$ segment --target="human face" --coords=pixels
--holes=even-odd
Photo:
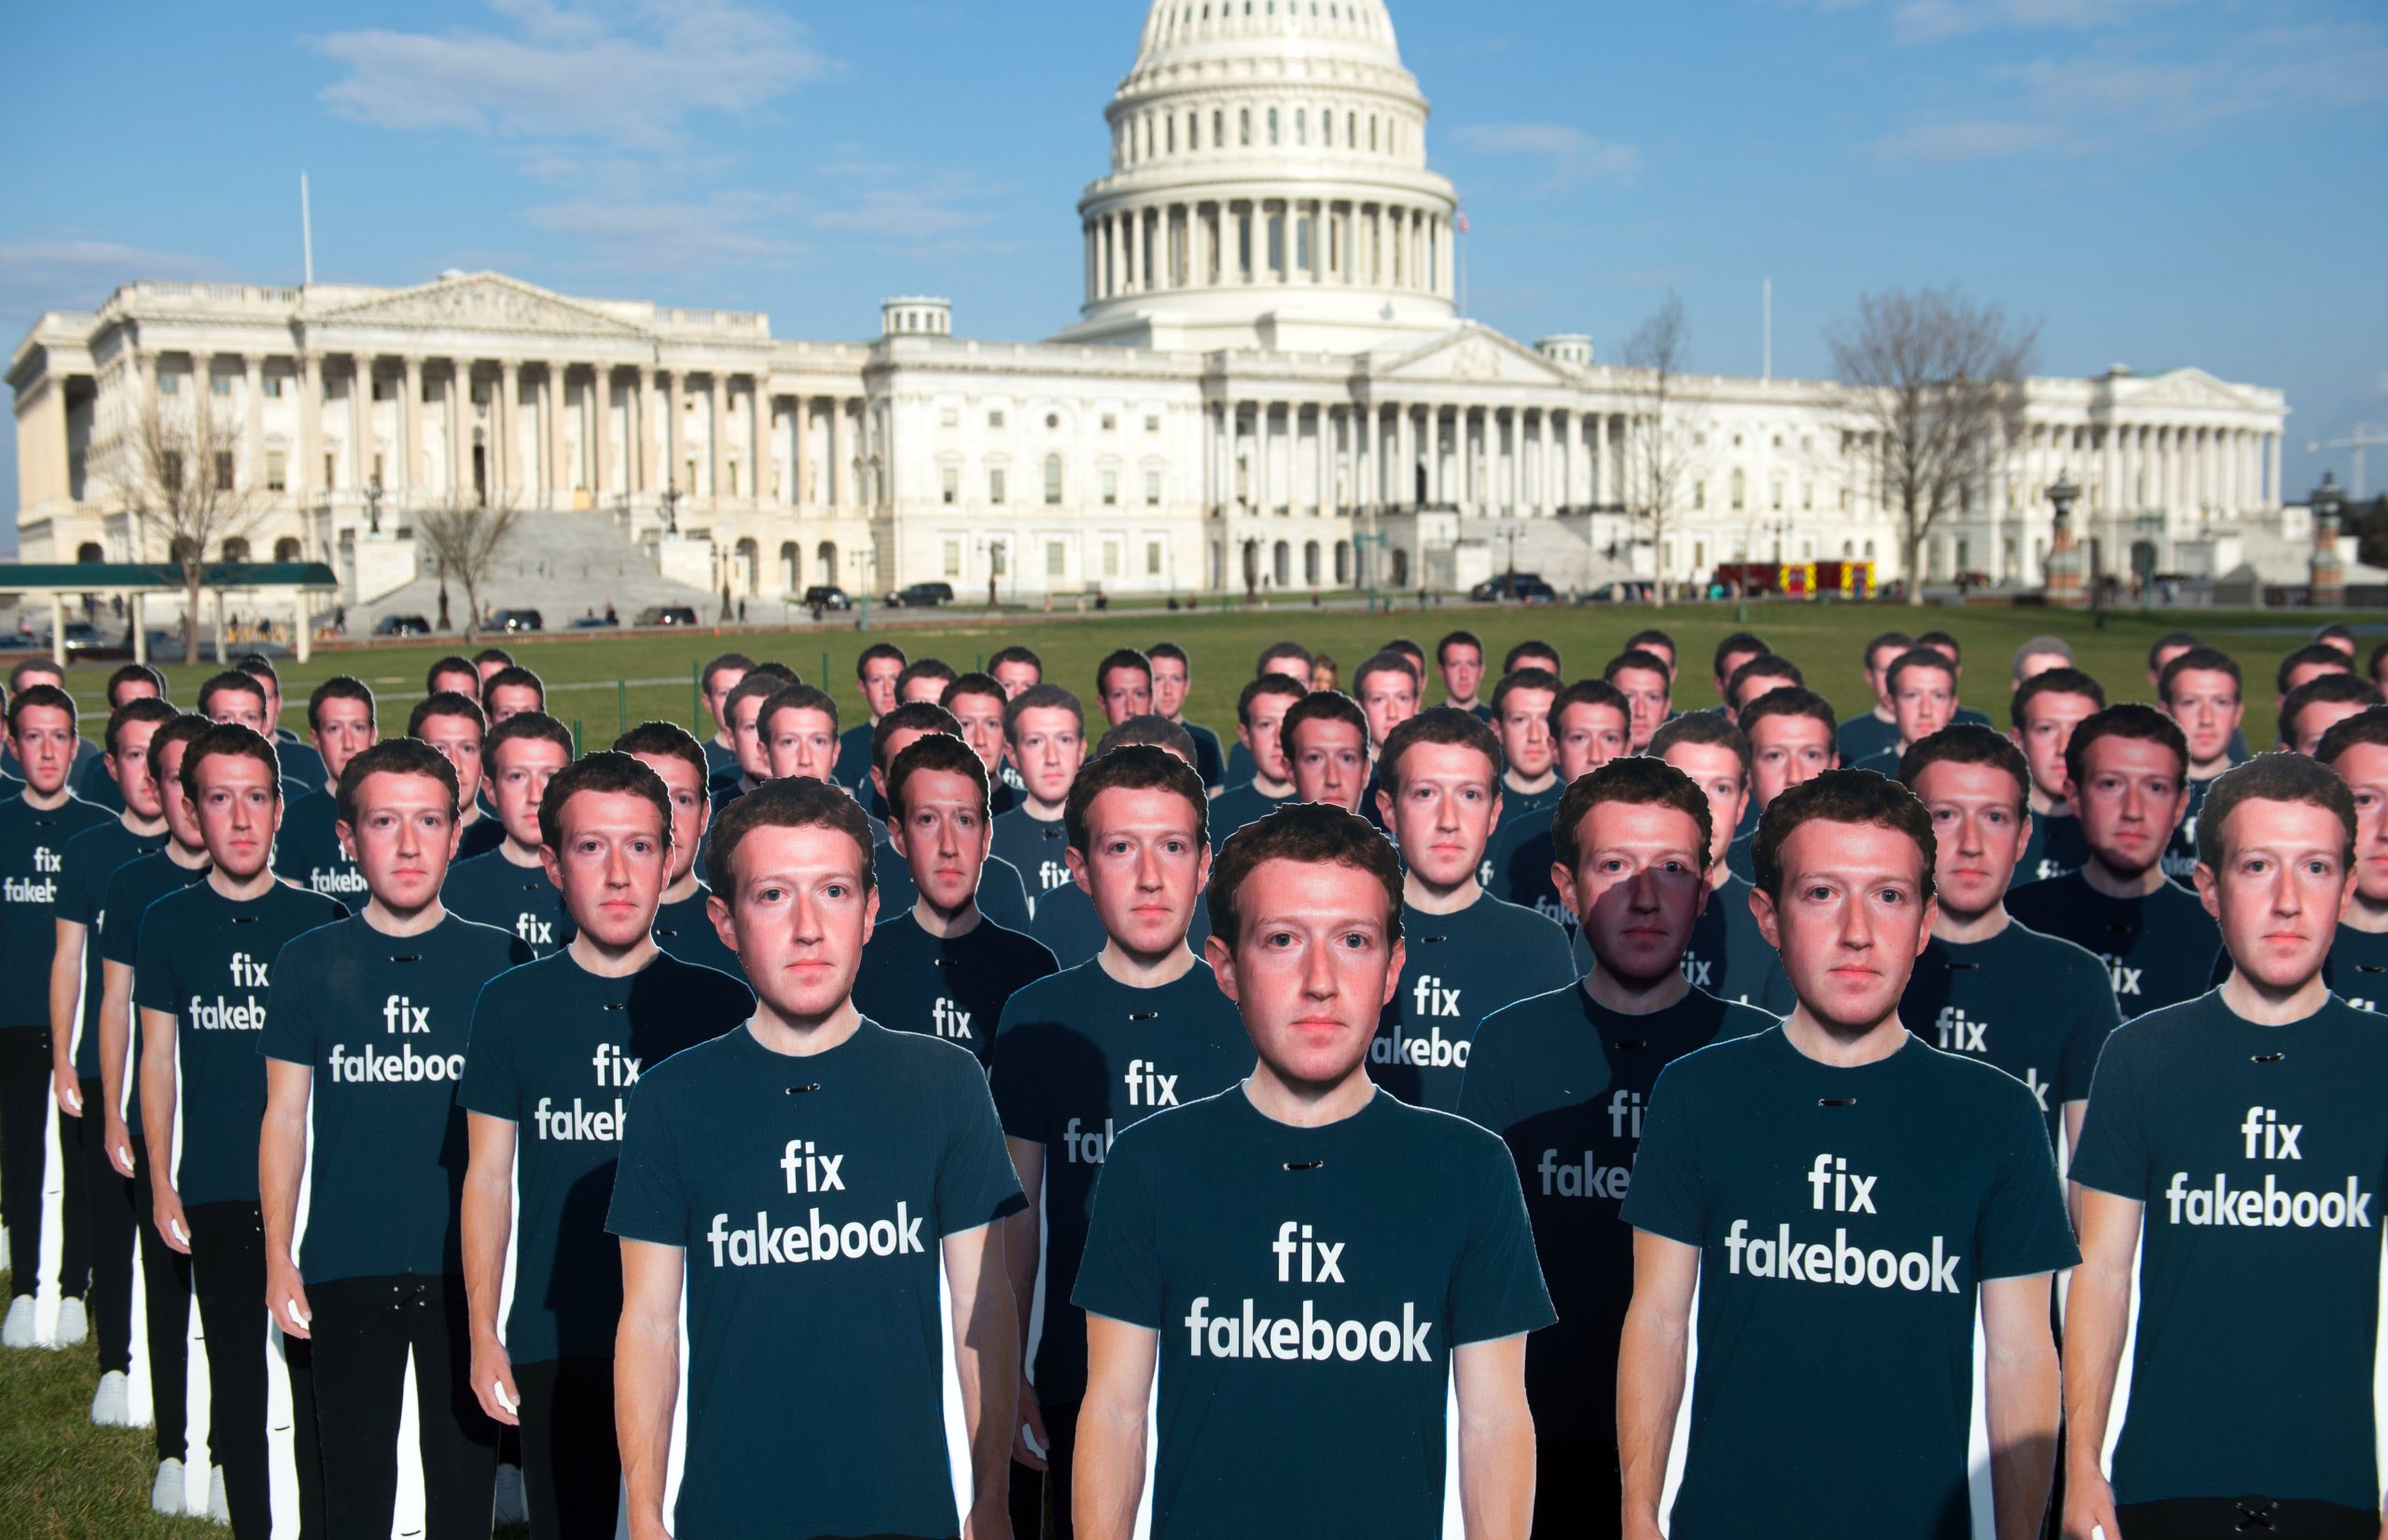
[[[864,888],[867,854],[856,840],[840,830],[812,825],[802,827],[762,826],[753,829],[739,841],[730,871],[715,874],[725,884],[707,902],[718,936],[737,956],[762,1006],[784,1022],[819,1023],[844,1007],[878,911],[878,895]]]
[[[937,703],[951,680],[937,675],[923,673],[899,685],[899,694],[903,703],[926,702]]]
[[[1579,863],[1575,872],[1555,863],[1551,875],[1562,902],[1578,918],[1600,969],[1631,985],[1647,986],[1677,968],[1710,891],[1704,875],[1696,820],[1677,807],[1608,801],[1596,804],[1578,824]]]
[[[566,908],[577,928],[602,949],[618,952],[636,945],[649,932],[670,866],[666,822],[650,800],[634,793],[590,791],[573,793],[561,808],[562,847],[541,849],[541,860],[550,881],[561,890]]]
[[[108,766],[128,808],[135,818],[145,821],[157,819],[161,812],[159,789],[148,770],[149,745],[160,724],[149,721],[127,722],[118,732],[118,750],[108,756]]]
[[[543,739],[518,739],[500,745],[492,764],[493,799],[507,837],[524,850],[536,849],[542,842],[537,812],[548,781],[571,760],[565,747]]]
[[[1951,913],[1967,920],[1986,913],[2001,903],[2029,835],[2029,817],[2019,810],[2024,795],[2008,772],[1990,765],[1939,761],[1925,768],[1913,790],[1932,817],[1936,839],[1936,885],[1940,904]]]
[[[437,897],[460,838],[451,794],[437,778],[425,774],[382,771],[366,776],[356,788],[354,822],[340,821],[337,832],[341,843],[354,860],[373,899],[393,914],[410,916],[421,912]]]
[[[918,770],[904,782],[901,814],[888,821],[892,847],[908,862],[922,896],[938,912],[952,916],[975,899],[979,875],[990,848],[991,833],[981,789],[966,777],[947,770]]]
[[[1892,687],[1892,705],[1901,745],[1910,745],[1948,726],[1956,704],[1956,686],[1951,674],[1937,668],[1912,665],[1899,672]]]
[[[1405,956],[1403,944],[1391,938],[1388,893],[1375,876],[1353,866],[1280,860],[1263,861],[1247,874],[1238,895],[1242,933],[1233,938],[1212,936],[1205,949],[1222,992],[1236,1003],[1265,1070],[1290,1087],[1320,1093],[1361,1074],[1377,1022],[1399,985]]]
[[[460,805],[470,806],[479,794],[483,772],[482,760],[483,733],[480,725],[469,717],[440,715],[424,718],[419,737],[447,758],[458,778]]]
[[[759,731],[760,713],[768,698],[750,694],[730,706],[733,744],[742,773],[751,781],[758,783],[771,775],[770,755]]]
[[[1132,956],[1153,957],[1182,946],[1208,879],[1212,855],[1198,833],[1195,811],[1182,795],[1162,789],[1134,789],[1115,786],[1099,793],[1087,807],[1088,850],[1066,850],[1065,860],[1075,880],[1089,895],[1106,934]]]
[[[34,706],[21,708],[9,736],[29,790],[42,798],[55,796],[64,788],[76,751],[75,722],[72,713],[58,707]]]
[[[2356,889],[2347,867],[2345,827],[2329,810],[2309,803],[2250,798],[2230,812],[2221,832],[2225,865],[2218,872],[2201,864],[2194,874],[2199,895],[2208,913],[2215,917],[2235,969],[2267,990],[2286,992],[2298,989],[2318,976]]]
[[[2322,645],[2330,646],[2343,653],[2352,663],[2358,650],[2353,638],[2333,634],[2318,638]]]
[[[1576,701],[1564,709],[1559,725],[1556,744],[1562,781],[1568,783],[1626,753],[1630,731],[1626,716],[1611,706]]]
[[[2244,714],[2240,684],[2223,670],[2183,670],[2175,674],[2165,708],[2187,739],[2192,766],[2213,765],[2226,757],[2232,734],[2240,728]]]
[[[2317,660],[2296,665],[2288,673],[2288,692],[2283,692],[2282,700],[2285,700],[2285,695],[2305,684],[2326,674],[2353,672],[2343,660],[2337,662]]]
[[[1879,709],[1887,713],[1893,709],[1887,671],[1890,665],[1907,647],[1894,644],[1877,647],[1867,654],[1864,673],[1868,687],[1873,693]]]
[[[1085,742],[1078,715],[1062,707],[1036,707],[1019,713],[1008,749],[1031,798],[1048,807],[1062,803],[1084,758]]]
[[[1691,778],[1708,799],[1711,817],[1710,840],[1706,870],[1713,873],[1725,858],[1746,805],[1747,786],[1739,755],[1723,745],[1686,742],[1673,744],[1663,756],[1667,762]]]
[[[187,853],[204,849],[204,832],[199,821],[196,803],[184,792],[178,774],[189,741],[175,741],[152,755],[149,763],[149,779],[164,812],[171,838]]]
[[[1560,660],[1556,656],[1548,653],[1529,652],[1518,656],[1510,667],[1509,672],[1516,672],[1530,668],[1542,670],[1556,674],[1562,674]]]
[[[492,659],[477,661],[474,665],[479,677],[476,687],[477,690],[485,685],[488,679],[510,665],[503,660]]]
[[[964,740],[978,756],[991,779],[996,774],[1004,757],[1004,700],[995,696],[971,694],[955,696],[949,708],[959,723]]]
[[[2357,815],[2356,878],[2361,897],[2370,906],[2388,906],[2388,746],[2358,743],[2342,752],[2331,766],[2352,789]]]
[[[1465,644],[1453,643],[1442,650],[1438,665],[1448,698],[1454,702],[1474,701],[1485,671],[1481,648]]]
[[[1418,689],[1415,678],[1402,670],[1380,670],[1359,681],[1359,701],[1368,723],[1371,745],[1380,748],[1394,728],[1417,714]]]
[[[865,701],[873,722],[895,709],[897,703],[897,684],[906,665],[889,657],[870,660],[862,666],[857,687]]]
[[[1346,722],[1329,719],[1312,719],[1299,727],[1289,751],[1296,799],[1330,804],[1356,813],[1369,775],[1368,757],[1361,730]]]
[[[991,672],[1005,691],[1007,700],[1015,699],[1023,691],[1041,683],[1041,670],[1035,665],[1020,659],[997,663]]]
[[[238,723],[264,734],[271,732],[265,703],[260,697],[240,689],[228,687],[216,690],[201,701],[201,712],[217,724]]]
[[[1853,1039],[1895,1019],[1916,959],[1929,940],[1937,905],[1923,896],[1923,853],[1908,835],[1880,826],[1810,820],[1792,830],[1780,848],[1782,899],[1756,891],[1752,910],[1764,939],[1778,949],[1785,974],[1808,1016],[1836,1036]]]
[[[247,755],[211,754],[198,765],[198,816],[204,842],[215,865],[236,883],[255,878],[268,864],[282,812],[278,781],[270,766]]]
[[[1153,711],[1174,721],[1181,716],[1188,684],[1188,671],[1187,662],[1172,658],[1156,658],[1151,660],[1151,684]]]
[[[2025,755],[2035,787],[2052,801],[2063,798],[2067,774],[2065,753],[2076,726],[2100,709],[2092,698],[2078,695],[2045,693],[2033,698],[2023,709],[2023,725],[2009,735]]]
[[[1666,665],[1671,677],[1675,673],[1677,667],[1677,658],[1674,649],[1667,644],[1646,639],[1631,645],[1637,650],[1647,651],[1660,659]]]
[[[367,702],[351,699],[336,698],[324,700],[316,709],[311,734],[317,751],[324,761],[329,781],[337,782],[352,757],[374,742],[376,732],[372,707]]]
[[[489,691],[485,706],[489,722],[493,727],[513,715],[543,709],[542,692],[535,687],[520,684],[508,684]]]
[[[895,731],[888,736],[882,759],[872,767],[871,778],[882,800],[887,800],[885,768],[892,765],[903,750],[927,734],[925,729],[907,728]]]
[[[1785,790],[1807,782],[1822,771],[1839,767],[1835,736],[1819,718],[1804,715],[1781,714],[1765,716],[1753,723],[1749,735],[1752,752],[1752,788],[1761,812]]]
[[[2306,704],[2298,714],[2293,724],[2295,736],[2290,745],[2297,753],[2309,756],[2313,755],[2323,736],[2337,723],[2369,709],[2364,702],[2316,701]]]
[[[1785,676],[1768,674],[1755,674],[1743,680],[1738,692],[1731,699],[1731,708],[1736,716],[1750,702],[1773,690],[1796,687],[1798,682]]]
[[[2034,653],[2026,655],[2020,661],[2015,682],[2018,687],[2023,682],[2042,673],[2071,666],[2071,660],[2060,653]]]
[[[729,730],[726,713],[729,693],[746,676],[748,670],[732,666],[718,669],[705,681],[705,694],[709,711],[715,722],[717,730],[726,734]]]
[[[1417,742],[1404,751],[1398,763],[1399,787],[1381,784],[1378,795],[1379,812],[1395,836],[1408,870],[1433,890],[1448,893],[1474,881],[1485,846],[1499,817],[1498,770],[1485,753],[1465,745]]]
[[[1552,770],[1555,749],[1548,720],[1557,693],[1549,689],[1511,688],[1502,701],[1497,725],[1505,757],[1513,775],[1524,783],[1538,780]]]
[[[277,679],[269,676],[251,674],[257,681],[265,694],[265,721],[269,724],[278,724],[283,707],[283,700]],[[270,727],[259,730],[269,733],[273,729]]]
[[[1099,683],[1099,698],[1109,725],[1115,727],[1131,716],[1149,714],[1152,709],[1153,686],[1150,676],[1139,669],[1122,666],[1105,672]]]
[[[433,675],[429,681],[430,693],[453,692],[477,701],[480,687],[480,676],[477,671],[467,669],[464,670],[451,670]]]
[[[2154,654],[2148,676],[2150,687],[2159,687],[2162,670],[2174,659],[2193,649],[2187,643],[2159,648]]]
[[[1729,680],[1742,665],[1764,655],[1757,651],[1737,650],[1725,655],[1722,667],[1715,680],[1715,690],[1720,700],[1726,701],[1737,708],[1740,702],[1732,701],[1729,692]]]
[[[710,819],[710,804],[704,776],[685,759],[675,755],[637,755],[639,760],[656,771],[664,784],[671,811],[671,846],[669,866],[665,878],[666,887],[679,882],[691,872]]]
[[[159,697],[160,691],[153,680],[138,677],[121,682],[110,691],[109,701],[111,710],[120,709],[123,705],[134,700]]]
[[[803,777],[827,781],[834,768],[839,749],[838,737],[834,722],[827,713],[817,709],[784,707],[772,715],[767,736],[762,738],[769,778]]]
[[[2162,743],[2135,739],[2102,737],[2090,744],[2084,755],[2084,783],[2067,782],[2067,797],[2081,823],[2081,833],[2099,863],[2118,879],[2138,878],[2156,863],[2186,811],[2188,792],[2175,755]]]
[[[1620,669],[1609,682],[1626,697],[1631,709],[1630,728],[1630,752],[1641,754],[1670,711],[1671,681],[1661,671],[1637,668]]]
[[[1283,656],[1269,659],[1260,672],[1277,673],[1293,679],[1308,687],[1312,680],[1312,667],[1309,660],[1297,656]]]

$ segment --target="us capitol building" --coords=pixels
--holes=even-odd
[[[229,556],[331,561],[354,604],[421,580],[408,511],[465,499],[503,499],[690,589],[776,601],[823,582],[875,592],[923,580],[1007,596],[1465,585],[1515,563],[1568,589],[1631,574],[1689,579],[1729,561],[1872,558],[1883,581],[1899,576],[1899,540],[1867,435],[1829,382],[1685,376],[1669,415],[1691,444],[1661,537],[1636,520],[1629,423],[1647,397],[1581,334],[1521,343],[1460,315],[1454,283],[1455,188],[1428,165],[1426,100],[1401,59],[1382,0],[1158,0],[1132,67],[1107,106],[1111,163],[1080,197],[1084,300],[1077,321],[1036,344],[969,340],[942,298],[889,299],[875,340],[775,339],[768,315],[563,296],[496,273],[449,272],[412,289],[130,282],[94,311],[45,313],[10,357],[19,440],[21,548],[27,561],[150,559],[124,472],[143,412],[207,409],[238,436],[220,464],[263,509]],[[2093,378],[2036,378],[2006,468],[1926,543],[1927,578],[1970,572],[2036,586],[2052,531],[2045,489],[2064,474],[2086,489],[2074,522],[2098,571],[2221,573],[2254,529],[2280,534],[2284,393],[2183,368],[2144,376],[2118,367]]]

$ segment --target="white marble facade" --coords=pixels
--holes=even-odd
[[[767,315],[563,297],[495,273],[449,273],[414,289],[130,282],[91,312],[45,313],[12,354],[24,559],[146,558],[118,470],[142,403],[181,412],[201,398],[239,434],[232,472],[264,505],[245,554],[332,560],[367,533],[368,487],[392,530],[410,507],[484,494],[609,521],[624,540],[652,541],[669,514],[738,592],[773,599],[821,582],[876,591],[927,579],[1021,599],[1061,594],[1463,584],[1509,561],[1571,587],[1630,572],[1686,580],[1730,561],[1873,559],[1882,581],[1900,576],[1896,517],[1884,506],[1867,443],[1828,382],[1690,377],[1673,420],[1689,463],[1660,539],[1626,517],[1628,423],[1644,406],[1630,371],[1598,361],[1589,337],[1548,337],[1530,348],[1458,315],[1452,266],[1457,195],[1426,163],[1426,101],[1401,61],[1381,0],[1158,0],[1134,66],[1110,103],[1111,167],[1081,198],[1085,298],[1079,319],[1046,343],[996,343],[959,336],[943,299],[889,299],[874,341],[776,340]],[[2044,489],[2063,473],[2086,488],[2076,523],[2107,572],[2188,570],[2238,523],[2279,509],[2284,394],[2186,368],[2143,377],[2118,368],[2090,379],[2035,379],[2006,469],[1933,533],[1924,576],[2037,584],[2051,526]]]

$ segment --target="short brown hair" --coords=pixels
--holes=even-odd
[[[1146,713],[1129,716],[1102,733],[1091,752],[1098,756],[1118,748],[1133,745],[1153,746],[1178,755],[1191,764],[1198,753],[1191,735],[1185,727],[1155,713]]]
[[[2326,766],[2334,766],[2337,759],[2352,748],[2360,745],[2388,746],[2388,707],[2372,707],[2339,721],[2326,730],[2319,742],[2313,758]]]
[[[2096,709],[2103,710],[2107,702],[2103,686],[2093,676],[2074,667],[2066,666],[2044,671],[2021,682],[2011,693],[2009,714],[2011,726],[2020,730],[2027,727],[2027,707],[2042,695],[2072,696],[2090,700]],[[2233,663],[2232,673],[2236,682],[2236,667]],[[2165,677],[2172,677],[2169,668]]]
[[[2186,776],[2189,756],[2184,732],[2169,715],[2142,702],[2123,702],[2106,708],[2077,723],[2068,742],[2064,756],[2068,777],[2077,784],[2085,782],[2089,748],[2101,739],[2113,738],[2159,742],[2176,756],[2178,773]]]
[[[546,691],[543,682],[537,673],[526,667],[509,664],[494,672],[481,683],[481,699],[485,705],[498,689],[508,687],[528,687],[535,692],[539,704],[538,709],[544,711]]]
[[[1380,751],[1377,770],[1381,786],[1396,797],[1400,794],[1400,763],[1408,749],[1421,742],[1474,749],[1487,759],[1489,777],[1497,784],[1503,762],[1498,738],[1490,726],[1465,710],[1440,704],[1412,715],[1389,731]]]
[[[1327,804],[1289,801],[1228,837],[1214,862],[1205,901],[1214,934],[1233,950],[1241,939],[1241,888],[1257,866],[1273,859],[1309,865],[1340,865],[1368,873],[1383,886],[1386,902],[1386,936],[1388,943],[1401,939],[1403,876],[1394,847],[1376,827],[1356,815]]]
[[[844,790],[809,776],[771,779],[731,802],[713,823],[705,851],[707,869],[725,903],[734,908],[736,849],[751,832],[763,827],[821,827],[845,834],[854,841],[860,855],[859,878],[866,895],[876,886],[872,857],[873,841],[867,816],[858,802]]]
[[[1565,682],[1554,672],[1534,668],[1521,668],[1509,671],[1497,682],[1491,703],[1497,718],[1505,713],[1507,698],[1515,690],[1548,691],[1555,697],[1566,688]]]
[[[335,700],[359,701],[367,707],[368,726],[377,724],[377,713],[372,690],[361,680],[345,674],[330,676],[311,691],[307,706],[308,723],[311,730],[320,730],[320,709],[324,703]]]
[[[1199,776],[1187,763],[1164,749],[1149,744],[1130,744],[1090,758],[1074,780],[1065,799],[1063,820],[1068,847],[1085,853],[1090,837],[1088,818],[1095,797],[1109,789],[1170,791],[1184,797],[1195,811],[1197,838],[1207,843],[1209,799]]]
[[[896,731],[908,730],[947,733],[960,740],[961,728],[958,720],[941,705],[926,701],[900,702],[879,720],[872,731],[872,760],[875,767],[884,770],[887,764],[886,745]]]
[[[676,758],[689,765],[696,773],[700,788],[703,788],[711,770],[702,748],[694,736],[675,722],[651,720],[637,725],[618,736],[610,746],[612,751],[635,756],[657,758]]]
[[[1298,727],[1314,721],[1328,720],[1344,723],[1359,731],[1365,743],[1368,734],[1366,716],[1355,701],[1348,695],[1332,689],[1311,691],[1287,710],[1281,721],[1280,740],[1289,754],[1296,744],[1296,731]]]
[[[1752,733],[1756,723],[1769,717],[1804,715],[1820,722],[1826,728],[1828,736],[1837,737],[1839,723],[1831,705],[1820,695],[1802,687],[1792,687],[1766,692],[1742,707],[1738,715],[1737,724],[1744,735]]]
[[[780,684],[774,681],[777,687],[767,695],[756,719],[758,733],[765,737],[770,735],[770,724],[778,713],[789,710],[809,710],[827,715],[833,734],[839,729],[840,715],[836,701],[825,690],[808,684]]]
[[[161,724],[172,721],[179,713],[161,697],[137,697],[111,712],[104,729],[104,742],[107,754],[113,757],[118,753],[121,729],[127,726],[143,722]]]
[[[2357,816],[2351,787],[2324,762],[2297,754],[2260,754],[2214,778],[2201,811],[2196,839],[2198,862],[2218,876],[2224,866],[2228,817],[2243,803],[2256,800],[2308,804],[2335,813],[2345,832],[2342,860],[2351,869],[2357,835]]]
[[[2350,673],[2322,674],[2289,691],[2278,713],[2279,738],[2284,744],[2295,744],[2298,720],[2306,708],[2314,704],[2358,704],[2367,708],[2383,703],[2380,687],[2362,676]]]
[[[7,711],[7,719],[10,734],[15,733],[21,712],[29,708],[43,708],[64,711],[72,727],[77,716],[72,696],[60,687],[45,685],[25,687],[9,701]]]
[[[1714,832],[1713,815],[1707,796],[1689,775],[1654,754],[1615,758],[1576,779],[1562,795],[1552,825],[1553,859],[1576,872],[1581,853],[1582,822],[1596,806],[1610,802],[1673,807],[1690,815],[1698,830],[1697,854],[1702,870],[1707,870]],[[1695,713],[1692,716],[1715,718],[1715,713]]]
[[[649,801],[659,812],[667,851],[671,841],[672,819],[668,789],[654,769],[624,751],[602,749],[561,769],[545,786],[538,812],[541,842],[549,849],[562,851],[563,837],[563,812],[571,797],[583,792],[633,795]]]
[[[1084,711],[1079,698],[1064,687],[1041,682],[1023,690],[1006,704],[1005,731],[1007,742],[1017,742],[1018,722],[1021,714],[1033,710],[1062,710],[1068,712],[1077,723],[1080,735],[1084,732]]]
[[[1944,673],[1951,678],[1952,688],[1958,676],[1958,663],[1949,653],[1937,647],[1919,644],[1892,660],[1883,674],[1887,686],[1895,692],[1900,674],[1917,669],[1927,669]]]
[[[1804,823],[1822,822],[1876,826],[1909,836],[1921,854],[1921,899],[1934,897],[1937,845],[1929,813],[1905,785],[1870,770],[1843,769],[1825,771],[1778,795],[1762,814],[1753,840],[1751,855],[1756,887],[1779,902],[1784,876],[1779,853],[1790,835]]]
[[[2028,798],[2032,782],[2028,761],[2009,738],[1984,725],[1965,723],[1948,726],[1909,746],[1898,761],[1896,780],[1914,792],[1922,773],[1933,764],[1945,763],[1986,766],[2008,773],[2017,786],[2015,801],[2020,815],[2028,815]]]
[[[953,701],[964,696],[974,696],[992,700],[1007,706],[1009,699],[1001,684],[990,674],[973,672],[960,674],[951,681],[940,694],[939,702],[951,710]]]
[[[398,737],[379,741],[354,755],[344,767],[334,790],[339,818],[354,826],[357,817],[357,797],[365,779],[376,773],[424,776],[442,784],[449,798],[449,812],[451,826],[460,813],[460,784],[452,766],[441,752],[411,737]]]
[[[483,756],[485,764],[493,770],[496,768],[500,750],[507,743],[521,740],[532,740],[550,742],[564,749],[568,761],[577,749],[570,730],[555,718],[537,711],[518,714],[490,728],[484,739]]]
[[[1737,755],[1745,782],[1751,773],[1753,756],[1748,737],[1724,712],[1704,710],[1686,713],[1659,725],[1645,752],[1650,757],[1661,759],[1668,750],[1678,744],[1688,743],[1725,748]]]
[[[409,717],[406,732],[408,737],[420,738],[427,722],[437,717],[456,717],[469,720],[485,735],[488,729],[485,713],[475,699],[454,691],[439,691],[427,696],[413,707]]]
[[[213,756],[250,757],[267,766],[271,774],[270,783],[275,800],[281,800],[281,770],[278,755],[271,740],[241,723],[212,724],[207,731],[195,737],[184,756],[179,776],[185,794],[195,801],[199,796],[198,769],[206,758]],[[12,703],[12,711],[23,705],[25,696],[35,692],[28,689]]]
[[[201,715],[211,715],[208,703],[213,696],[227,690],[255,696],[261,712],[270,700],[265,686],[256,676],[239,670],[229,670],[212,676],[201,685],[195,699]]]
[[[896,755],[887,770],[886,799],[890,809],[890,823],[900,823],[907,813],[902,793],[909,777],[923,771],[940,771],[960,775],[976,786],[979,817],[984,823],[990,803],[986,770],[977,754],[963,740],[945,733],[931,733],[918,739]]]

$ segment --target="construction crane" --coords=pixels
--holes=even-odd
[[[2348,437],[2333,440],[2309,441],[2308,453],[2327,450],[2351,450],[2351,501],[2361,502],[2367,495],[2365,456],[2367,448],[2388,446],[2388,432],[2367,423],[2357,423]]]

